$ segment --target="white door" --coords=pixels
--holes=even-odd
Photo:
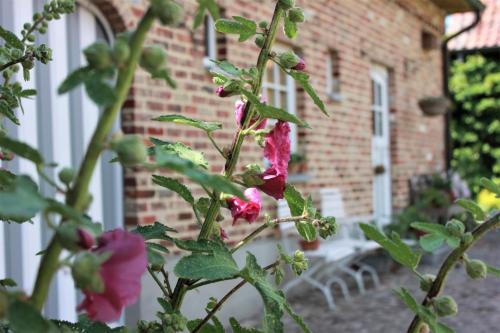
[[[373,189],[373,206],[374,216],[379,226],[382,226],[389,223],[392,211],[391,188],[390,151],[390,139],[388,89],[388,73],[386,69],[382,67],[374,66],[371,70],[371,88],[372,136],[372,162],[374,170]]]
[[[35,87],[38,91],[37,99],[23,100],[24,114],[18,111],[21,127],[6,123],[9,134],[39,149],[48,161],[57,162],[60,167],[69,166],[78,167],[99,117],[101,110],[90,101],[81,88],[61,96],[57,94],[57,87],[69,73],[85,63],[81,53],[84,48],[97,40],[112,42],[112,31],[96,7],[85,0],[77,0],[77,10],[73,14],[64,16],[59,20],[50,22],[47,34],[39,37],[39,42],[47,44],[52,48],[54,61],[47,65],[37,64],[32,73],[32,82],[26,83],[20,78],[25,89]],[[33,224],[27,223],[21,225],[0,223],[0,279],[6,277],[14,278],[26,292],[30,293],[33,286],[40,257],[34,255],[45,247],[52,236],[49,229],[40,217],[34,217]],[[97,222],[103,222],[105,230],[122,226],[123,216],[122,172],[118,164],[107,163],[113,157],[105,154],[97,168],[91,183],[90,190],[94,198],[89,214]],[[69,271],[60,270],[52,286],[45,310],[48,317],[76,321],[76,307],[78,299]],[[0,25],[19,33],[24,23],[30,21],[34,12],[42,11],[45,0],[0,0]],[[35,168],[32,164],[24,160],[15,159],[4,166],[16,173],[28,174],[40,184],[40,190],[47,196],[52,196],[64,200],[51,187],[38,179]],[[56,179],[58,169],[46,169],[52,178]]]

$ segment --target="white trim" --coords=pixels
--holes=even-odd
[[[206,15],[203,23],[205,31],[204,39],[204,47],[207,49],[205,50],[208,54],[203,58],[203,63],[204,67],[208,70],[212,70],[216,65],[211,60],[217,60],[217,34],[215,28],[215,23],[211,15]]]
[[[105,31],[106,35],[107,38],[110,43],[112,43],[114,39],[114,33],[112,28],[108,21],[104,15],[97,6],[92,3],[88,0],[77,0],[76,3],[82,7],[83,8],[84,8],[96,17],[98,22],[101,24]]]

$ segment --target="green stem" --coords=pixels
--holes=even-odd
[[[159,287],[164,294],[164,295],[168,300],[171,296],[171,295],[163,285],[156,275],[154,271],[148,266],[147,269],[149,273],[153,279]]]
[[[262,86],[263,77],[272,47],[275,40],[278,27],[284,12],[279,2],[276,5],[271,24],[263,47],[259,55],[257,63],[258,78],[253,87],[254,96],[260,94]],[[212,201],[198,237],[199,240],[208,238],[212,231],[216,218],[219,213],[221,206],[220,199],[221,193],[214,190]],[[228,155],[226,161],[224,176],[228,178],[232,176],[238,160],[240,152],[245,136],[241,129],[239,130]],[[175,287],[173,297],[174,309],[179,309],[182,304],[183,298],[186,292],[185,286],[189,281],[185,279],[179,279]],[[242,129],[249,127],[251,119],[254,117],[254,109],[251,102],[247,102],[244,111],[245,118],[243,122]]]
[[[437,276],[422,303],[423,306],[428,306],[433,298],[439,295],[444,288],[448,275],[455,265],[464,257],[465,253],[481,239],[487,232],[496,228],[500,227],[500,212],[496,212],[493,216],[472,231],[473,239],[468,245],[463,243],[457,248],[450,253],[443,263]],[[422,321],[419,316],[415,316],[412,321],[408,329],[407,333],[417,333]]]
[[[67,195],[66,202],[69,206],[81,211],[84,207],[91,179],[99,157],[103,149],[102,146],[110,132],[117,116],[128,95],[141,54],[142,48],[148,32],[154,23],[155,17],[150,8],[141,20],[131,39],[130,44],[131,54],[127,64],[119,72],[115,89],[117,97],[116,102],[104,111],[95,130],[86,152],[85,156],[79,170],[78,176],[74,185]],[[62,248],[57,240],[53,238],[42,259],[37,276],[31,299],[32,303],[38,310],[42,309],[48,294],[50,283],[54,275],[58,268],[58,261]]]

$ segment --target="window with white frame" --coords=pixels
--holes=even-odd
[[[339,55],[337,51],[330,51],[326,59],[327,89],[327,95],[332,99],[337,101],[341,101],[341,96],[340,73],[340,61]]]
[[[268,62],[263,84],[263,96],[266,100],[268,104],[283,109],[292,114],[296,115],[296,88],[294,80],[280,69],[279,65],[273,62]],[[298,152],[298,135],[297,126],[294,124],[290,124],[291,130],[290,136],[291,146],[291,152]]]
[[[211,60],[217,60],[218,56],[217,33],[215,29],[215,23],[211,15],[206,15],[204,22],[204,32],[205,52],[205,56],[203,62],[205,68],[211,69],[214,64]]]

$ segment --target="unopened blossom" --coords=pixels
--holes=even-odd
[[[78,237],[79,239],[78,244],[81,248],[86,249],[91,249],[94,245],[95,241],[93,236],[87,231],[85,229],[79,228],[77,230]]]
[[[103,255],[107,254],[111,256],[101,264],[99,273],[104,283],[104,291],[100,293],[83,290],[85,297],[84,301],[79,305],[78,310],[85,310],[89,318],[94,321],[109,322],[118,320],[125,306],[132,304],[136,302],[140,293],[141,285],[141,277],[145,271],[147,266],[147,259],[145,243],[142,236],[123,230],[113,230],[103,234],[99,240],[98,246],[93,250],[96,254]]]
[[[235,115],[236,121],[239,127],[241,128],[243,124],[243,122],[245,110],[246,103],[241,100],[238,100],[235,104]],[[265,128],[265,127],[267,123],[267,119],[264,119],[257,125],[255,129],[258,130]],[[255,120],[254,120],[249,124],[252,125],[255,123]]]
[[[256,188],[249,188],[245,190],[244,194],[248,201],[246,202],[238,197],[234,197],[227,200],[227,204],[231,212],[233,219],[233,225],[241,218],[246,220],[247,222],[252,223],[258,218],[262,207],[262,204],[259,192]]]
[[[306,64],[304,59],[302,58],[301,58],[298,64],[291,68],[298,71],[304,71],[306,68]]]
[[[216,95],[220,97],[226,97],[230,96],[230,92],[227,92],[224,88],[224,86],[219,86],[216,90]]]

